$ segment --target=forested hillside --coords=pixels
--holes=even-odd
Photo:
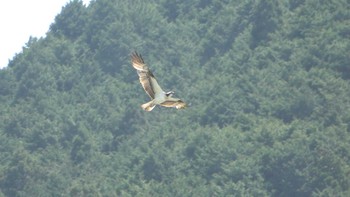
[[[80,1],[74,0],[65,6],[50,27],[45,38],[30,38],[22,52],[16,55],[0,73],[0,196],[18,197],[61,196],[182,196],[272,196],[276,197],[313,196],[350,196],[350,5],[348,0],[183,0],[95,0],[87,7]],[[175,95],[191,105],[183,110],[157,107],[151,112],[144,112],[139,105],[150,100],[139,83],[136,71],[131,67],[130,54],[135,50],[141,53],[164,90],[175,90]]]

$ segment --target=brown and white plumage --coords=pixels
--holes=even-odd
[[[131,56],[132,65],[137,71],[137,73],[139,77],[140,82],[145,91],[149,96],[152,100],[151,101],[141,105],[142,108],[147,111],[151,111],[156,105],[160,105],[166,107],[174,107],[178,109],[182,109],[186,107],[188,105],[180,99],[171,97],[174,92],[173,91],[165,92],[162,89],[159,85],[153,74],[145,63],[141,55],[136,52],[134,52]]]

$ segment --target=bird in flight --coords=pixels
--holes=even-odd
[[[131,55],[132,66],[137,70],[137,73],[139,77],[139,80],[143,88],[152,100],[146,103],[141,105],[142,109],[146,111],[152,111],[155,106],[158,105],[166,107],[173,107],[177,109],[182,109],[187,107],[187,104],[180,99],[178,98],[174,98],[171,96],[175,93],[173,91],[165,92],[159,85],[153,74],[145,63],[141,55],[134,51]]]

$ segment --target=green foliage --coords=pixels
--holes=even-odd
[[[80,35],[81,37],[86,27],[86,21],[88,20],[87,13],[88,15],[87,10],[84,6],[82,1],[77,0],[73,0],[62,9],[62,13],[55,17],[55,22],[51,25],[50,29],[51,33],[56,34],[54,35],[59,36],[62,34],[68,39],[73,40],[77,39]]]
[[[87,8],[80,0],[74,0],[67,4],[56,18],[45,38],[30,38],[22,52],[16,55],[6,68],[0,71],[0,196],[318,196],[349,196],[350,180],[350,74],[349,5],[346,0],[259,1],[215,0],[174,1],[166,0],[141,1],[101,0],[93,1]],[[148,99],[139,83],[135,70],[131,68],[129,54],[135,50],[140,52],[165,90],[174,90],[178,96],[190,104],[186,111],[156,107],[152,112],[143,112],[139,105]]]

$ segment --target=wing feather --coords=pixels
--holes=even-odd
[[[137,71],[139,78],[139,80],[142,86],[145,91],[149,96],[152,99],[156,98],[155,97],[155,90],[154,92],[153,87],[152,81],[151,79],[153,75],[149,70],[149,72],[139,71],[139,70]]]
[[[161,106],[168,107],[174,107],[178,109],[182,109],[187,107],[187,104],[180,99],[176,98],[168,98],[167,100],[160,104]]]
[[[159,85],[153,74],[145,63],[141,55],[136,52],[135,52],[131,54],[132,65],[137,71],[138,77],[139,75],[139,80],[146,93],[150,96],[151,99],[154,99],[156,94],[157,94],[164,91],[162,89]]]
[[[135,52],[131,54],[132,64],[132,65],[136,70],[141,71],[145,71],[145,72],[149,71],[149,70],[146,64],[145,64],[143,59],[141,55],[136,52]]]

